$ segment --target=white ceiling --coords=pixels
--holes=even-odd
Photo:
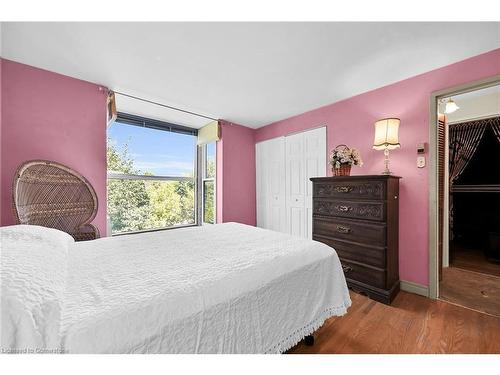
[[[482,97],[492,95],[496,95],[500,94],[500,85],[494,85],[488,87],[471,91],[461,94],[450,97],[452,98],[456,101],[457,100],[461,101],[462,100],[467,100],[478,97]],[[449,99],[447,98],[442,98],[445,99]]]
[[[213,120],[202,117],[192,115],[179,111],[172,110],[161,106],[138,100],[118,94],[115,95],[117,108],[119,112],[129,113],[145,117],[166,121],[172,123],[199,129]],[[159,99],[162,104],[164,103]]]
[[[448,119],[448,123],[453,123],[466,121],[483,117],[497,116],[500,115],[500,85],[496,85],[490,87],[458,95],[452,97],[453,99],[460,108],[456,111],[447,115]]]
[[[406,78],[500,47],[500,23],[330,23],[2,23],[2,57],[104,85],[109,88],[255,128]],[[158,116],[174,122],[172,111]],[[193,120],[191,125],[198,127],[206,120]],[[187,125],[190,120],[183,118],[182,122]]]

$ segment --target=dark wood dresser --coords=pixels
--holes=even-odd
[[[335,249],[341,261],[349,287],[355,291],[364,293],[373,299],[389,305],[399,290],[398,238],[399,222],[399,177],[382,175],[368,175],[366,176],[348,176],[311,178],[313,185],[313,239],[324,243]]]

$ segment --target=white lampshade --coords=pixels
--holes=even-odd
[[[446,102],[445,107],[445,111],[443,111],[447,114],[452,113],[459,109],[460,107],[451,99],[450,99]]]
[[[398,136],[399,125],[401,120],[397,118],[385,118],[375,122],[375,135],[373,145],[373,149],[380,150],[389,149],[387,150],[395,149],[400,147]]]

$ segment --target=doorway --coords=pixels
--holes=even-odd
[[[437,226],[436,283],[435,287],[436,297],[449,302],[500,317],[500,82],[490,82],[485,85],[460,92],[449,92],[435,97],[436,138],[436,190],[437,210],[435,219]],[[430,283],[432,294],[432,278]]]

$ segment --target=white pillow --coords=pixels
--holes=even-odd
[[[75,240],[69,235],[59,230],[29,225],[14,225],[0,228],[0,243],[1,303],[1,348],[11,352],[42,349],[60,349],[60,319],[66,283],[68,256],[68,248]]]

